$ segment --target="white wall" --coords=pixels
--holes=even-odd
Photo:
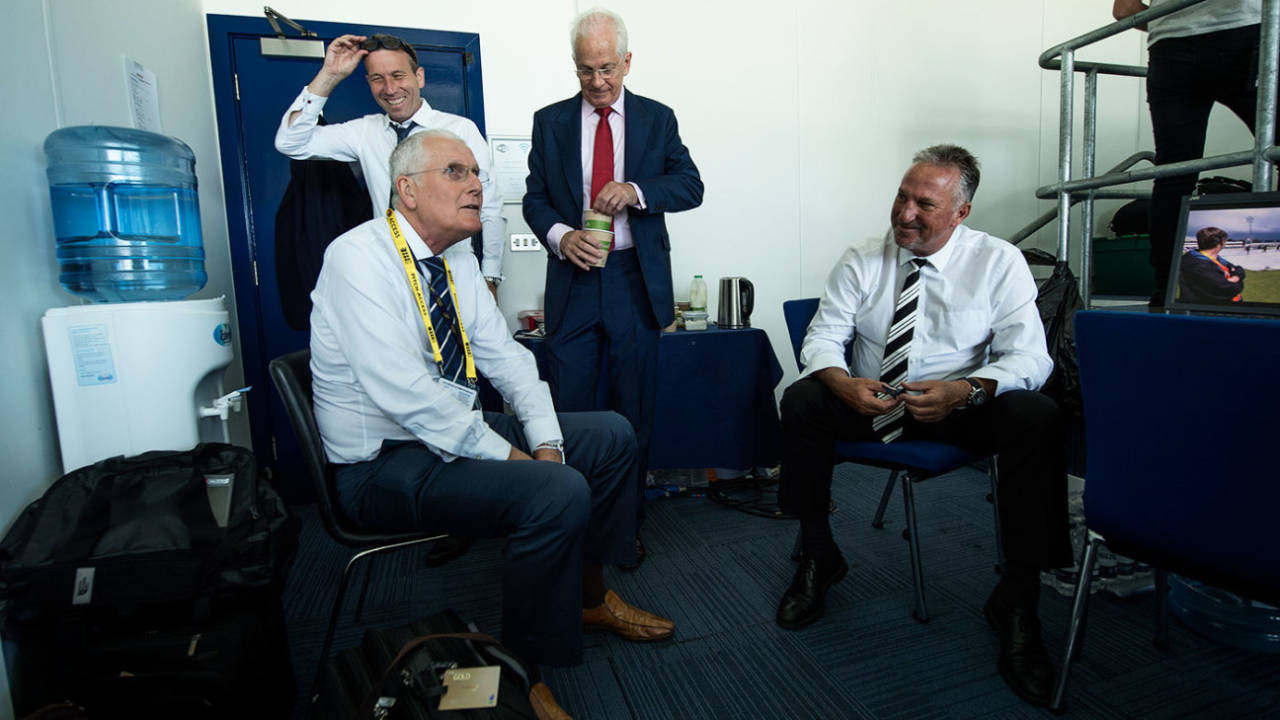
[[[196,155],[208,283],[197,299],[227,294],[233,324],[235,315],[229,268],[229,255],[203,16],[198,0],[119,0],[108,4],[76,0],[20,0],[10,4],[9,40],[3,44],[3,97],[12,109],[0,119],[0,149],[6,171],[0,174],[0,217],[5,218],[5,260],[0,269],[6,299],[0,312],[0,328],[7,345],[6,376],[0,401],[5,410],[1,440],[6,465],[0,484],[0,528],[6,528],[19,511],[62,473],[39,319],[48,308],[79,304],[78,298],[60,289],[42,142],[57,127],[83,124],[130,125],[123,60],[126,55],[156,73],[164,131],[189,143]],[[248,445],[248,422],[239,417],[232,425],[232,441]],[[227,376],[228,387],[238,387],[243,379],[238,353]]]

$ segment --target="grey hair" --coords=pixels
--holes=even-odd
[[[465,145],[465,141],[456,134],[444,129],[429,129],[424,131],[411,134],[394,148],[389,161],[392,186],[391,190],[393,198],[399,199],[396,178],[427,168],[433,159],[427,147],[427,139],[438,138],[456,141]]]
[[[980,169],[978,160],[966,149],[957,145],[947,144],[939,144],[924,149],[916,153],[912,160],[913,164],[927,164],[958,169],[960,175],[959,198],[964,203],[971,202],[979,184],[980,178]]]
[[[594,7],[578,15],[571,24],[570,35],[571,51],[576,62],[577,43],[579,39],[601,30],[613,29],[615,33],[617,54],[620,62],[624,60],[628,50],[628,38],[625,25],[621,17],[616,13],[602,7]]]

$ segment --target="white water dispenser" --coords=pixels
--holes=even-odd
[[[227,413],[239,409],[239,391],[228,393],[223,386],[223,375],[233,356],[228,312],[222,298],[217,299],[95,304],[49,309],[42,321],[64,473],[115,455],[132,455],[152,450],[187,450],[204,441],[228,442]]]

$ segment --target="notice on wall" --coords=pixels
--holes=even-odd
[[[147,70],[139,63],[125,56],[124,61],[128,99],[134,128],[158,133],[162,132],[159,110],[158,93],[155,73]]]
[[[527,136],[492,136],[489,141],[493,164],[494,181],[502,195],[504,204],[521,204],[526,190],[525,180],[528,175],[528,157],[531,146],[531,138]]]

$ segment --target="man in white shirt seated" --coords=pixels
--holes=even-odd
[[[370,36],[343,35],[329,43],[321,70],[284,113],[275,140],[276,150],[293,159],[319,158],[360,163],[376,218],[389,206],[392,179],[388,171],[388,159],[395,145],[411,132],[427,129],[444,129],[462,137],[482,169],[483,203],[480,210],[483,229],[482,272],[493,294],[501,280],[506,221],[502,213],[502,198],[492,177],[491,154],[484,138],[470,119],[431,108],[420,95],[426,79],[413,46],[393,35],[377,34]],[[385,113],[368,115],[337,124],[318,126],[319,115],[332,91],[364,61],[371,95]],[[456,251],[466,252],[465,244]]]
[[[565,666],[581,662],[583,627],[604,629],[630,640],[662,640],[674,634],[673,623],[630,606],[604,585],[602,565],[634,562],[636,523],[636,442],[628,421],[613,412],[557,414],[530,352],[515,342],[471,255],[443,258],[443,251],[480,229],[481,173],[465,142],[445,130],[416,133],[397,147],[389,162],[395,190],[394,211],[352,229],[330,244],[313,297],[311,345],[315,413],[328,458],[334,465],[340,505],[353,520],[371,529],[440,531],[467,537],[507,536],[502,572],[503,642],[533,662]],[[477,411],[474,386],[478,372],[486,376],[513,408],[515,416]]]
[[[935,440],[998,455],[1000,520],[1006,557],[1001,580],[983,610],[1001,640],[1000,672],[1012,689],[1028,703],[1047,705],[1055,673],[1042,644],[1037,612],[1040,569],[1071,564],[1067,508],[1065,427],[1055,402],[1037,391],[1053,369],[1035,300],[1038,291],[1022,255],[1013,245],[962,225],[979,181],[978,161],[962,147],[940,144],[917,153],[897,192],[891,211],[891,229],[883,238],[855,241],[834,267],[802,347],[803,377],[786,390],[781,404],[781,506],[801,519],[802,559],[777,611],[777,623],[788,630],[805,626],[822,617],[826,593],[849,569],[832,537],[828,516],[835,441]],[[852,341],[852,363],[846,363],[846,344]]]

